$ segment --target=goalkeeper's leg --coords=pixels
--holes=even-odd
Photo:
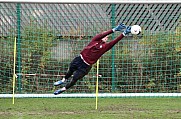
[[[66,80],[70,77],[71,77],[72,73],[73,75],[74,70],[70,70],[70,67],[66,75],[64,75],[66,76],[61,79],[63,80],[56,81],[54,84],[54,86],[57,86],[65,83]]]
[[[74,74],[72,80],[70,82],[66,84],[65,88],[68,89],[74,85],[75,85],[78,80],[83,78],[83,77],[88,73],[77,70]]]
[[[75,64],[75,60],[73,60],[70,64],[70,66],[65,76],[62,80],[56,81],[54,84],[54,86],[58,86],[59,85],[64,84],[67,79],[70,78],[73,73],[77,68],[77,66]]]
[[[54,94],[56,95],[61,93],[65,91],[71,87],[75,85],[78,80],[81,79],[86,75],[87,75],[91,68],[92,67],[88,67],[85,71],[85,72],[82,70],[77,70],[74,74],[72,79],[68,84],[67,82],[66,86],[60,89],[55,91]]]

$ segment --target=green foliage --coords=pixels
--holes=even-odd
[[[1,84],[0,92],[4,93],[11,92],[12,87],[11,83],[12,85],[13,70],[14,50],[14,44],[15,36],[11,35],[13,36],[9,36],[3,37],[3,35],[0,39],[0,86]],[[13,35],[13,32],[12,33]]]
[[[180,65],[180,61],[178,58],[178,53],[176,49],[177,43],[173,42],[173,41],[177,40],[177,36],[174,34],[169,33],[171,32],[165,32],[167,33],[162,33],[150,35],[147,34],[143,35],[143,38],[139,40],[139,45],[140,49],[144,49],[144,52],[140,53],[141,55],[134,60],[135,58],[132,63],[130,61],[130,66],[132,70],[127,70],[128,80],[133,80],[130,85],[133,85],[137,87],[135,90],[139,89],[139,91],[145,90],[145,87],[148,92],[166,92],[170,91],[172,92],[176,92],[178,91],[177,86],[180,82],[177,77],[175,77],[176,72],[178,72],[178,68]],[[138,81],[135,81],[135,79],[131,79],[131,77],[137,75],[136,80]],[[126,90],[127,90],[131,89],[130,88],[129,86]],[[128,54],[129,57],[133,54]],[[127,82],[123,83],[122,81],[122,84],[129,83]],[[136,72],[136,74],[133,73]],[[133,67],[136,66],[135,68]]]
[[[23,31],[22,32],[21,37],[22,35],[21,44],[21,52],[22,70],[22,74],[34,74],[39,73],[39,74],[43,73],[46,69],[49,62],[51,58],[51,48],[56,45],[53,43],[56,42],[56,37],[54,32],[47,27],[45,26],[40,26],[35,23],[37,22],[33,22],[31,19],[29,25],[25,26]],[[35,82],[36,83],[39,77],[35,77],[30,80],[26,80],[29,79],[25,76],[23,76],[22,83],[24,89],[26,89],[26,91],[35,89],[36,90],[37,88],[38,87],[31,82],[33,79]],[[34,87],[28,87],[32,85]],[[32,92],[31,90],[30,92]]]
[[[50,49],[53,45],[53,43],[56,37],[55,38],[55,33],[52,32],[54,31],[49,30],[46,26],[40,27],[38,27],[35,23],[31,22],[30,21],[30,25],[25,27],[24,31],[23,29],[21,46],[22,48],[22,54],[24,54],[22,57],[22,64],[25,69],[29,69],[33,66],[31,65],[36,65],[36,67],[34,67],[34,69],[36,73],[36,68],[41,67],[39,68],[43,68],[47,62],[51,59],[50,55],[51,55]],[[25,63],[28,62],[29,62],[29,64]],[[24,74],[24,70],[23,68],[23,72]],[[31,71],[33,72],[32,69]],[[26,70],[25,71],[26,73]]]
[[[180,25],[176,30],[176,32],[159,32],[154,34],[145,32],[142,37],[125,37],[122,41],[115,45],[114,54],[113,54],[112,50],[108,51],[100,60],[99,73],[104,77],[99,77],[99,92],[113,92],[112,89],[112,64],[116,65],[115,66],[114,74],[115,79],[116,91],[119,92],[181,92],[181,54],[180,56],[181,50],[181,36]],[[57,40],[54,32],[45,26],[39,26],[32,21],[22,30],[21,39],[21,54],[22,74],[52,74],[52,76],[23,76],[21,81],[23,90],[22,94],[23,93],[30,93],[52,92],[53,88],[52,84],[56,79],[62,77],[54,77],[54,75],[63,75],[66,71],[72,59],[64,59],[60,61],[51,58],[51,48],[57,45]],[[1,74],[0,81],[2,85],[1,92],[11,92],[12,90],[13,59],[14,41],[15,36],[13,31],[11,36],[5,37],[1,37],[0,42],[1,47],[0,51],[0,59],[1,63],[0,74]],[[92,68],[92,69],[88,76],[77,82],[73,89],[67,92],[95,92],[96,76],[95,78],[96,70],[96,63]],[[79,54],[82,49],[91,39],[85,36],[76,36],[76,30],[69,33],[73,36],[64,36],[60,39],[68,41],[69,45],[68,47],[72,50],[71,55],[75,56]],[[115,60],[113,61],[113,55]]]
[[[114,62],[116,69],[115,68],[116,82],[117,82],[116,87],[120,92],[180,92],[180,84],[181,84],[179,67],[181,67],[180,52],[179,47],[180,49],[180,31],[178,27],[176,33],[172,32],[160,32],[153,34],[148,33],[144,33],[142,37],[138,37],[128,38],[122,43],[115,45],[115,58]],[[102,70],[105,70],[100,73],[107,72],[111,72],[112,52],[108,52],[107,55],[104,55],[104,59],[102,65],[107,68]],[[104,76],[113,78],[111,74],[108,73]],[[112,80],[108,80],[111,81],[107,84],[111,84]],[[109,86],[111,90],[111,85],[109,85]]]

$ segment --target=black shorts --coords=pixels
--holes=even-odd
[[[83,75],[89,74],[87,73],[91,70],[92,66],[93,65],[88,65],[82,60],[80,56],[77,56],[77,58],[76,56],[70,64],[70,70],[74,71],[78,70],[82,72],[83,73],[85,74]]]

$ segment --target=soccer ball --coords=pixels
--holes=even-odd
[[[134,25],[132,26],[131,27],[131,32],[132,34],[137,35],[140,33],[141,33],[141,27],[138,25]]]

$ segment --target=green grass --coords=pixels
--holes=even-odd
[[[173,98],[163,98],[98,98],[98,110],[95,109],[95,98],[15,98],[15,103],[13,106],[11,98],[0,98],[0,119],[181,119],[181,98],[177,97]]]

